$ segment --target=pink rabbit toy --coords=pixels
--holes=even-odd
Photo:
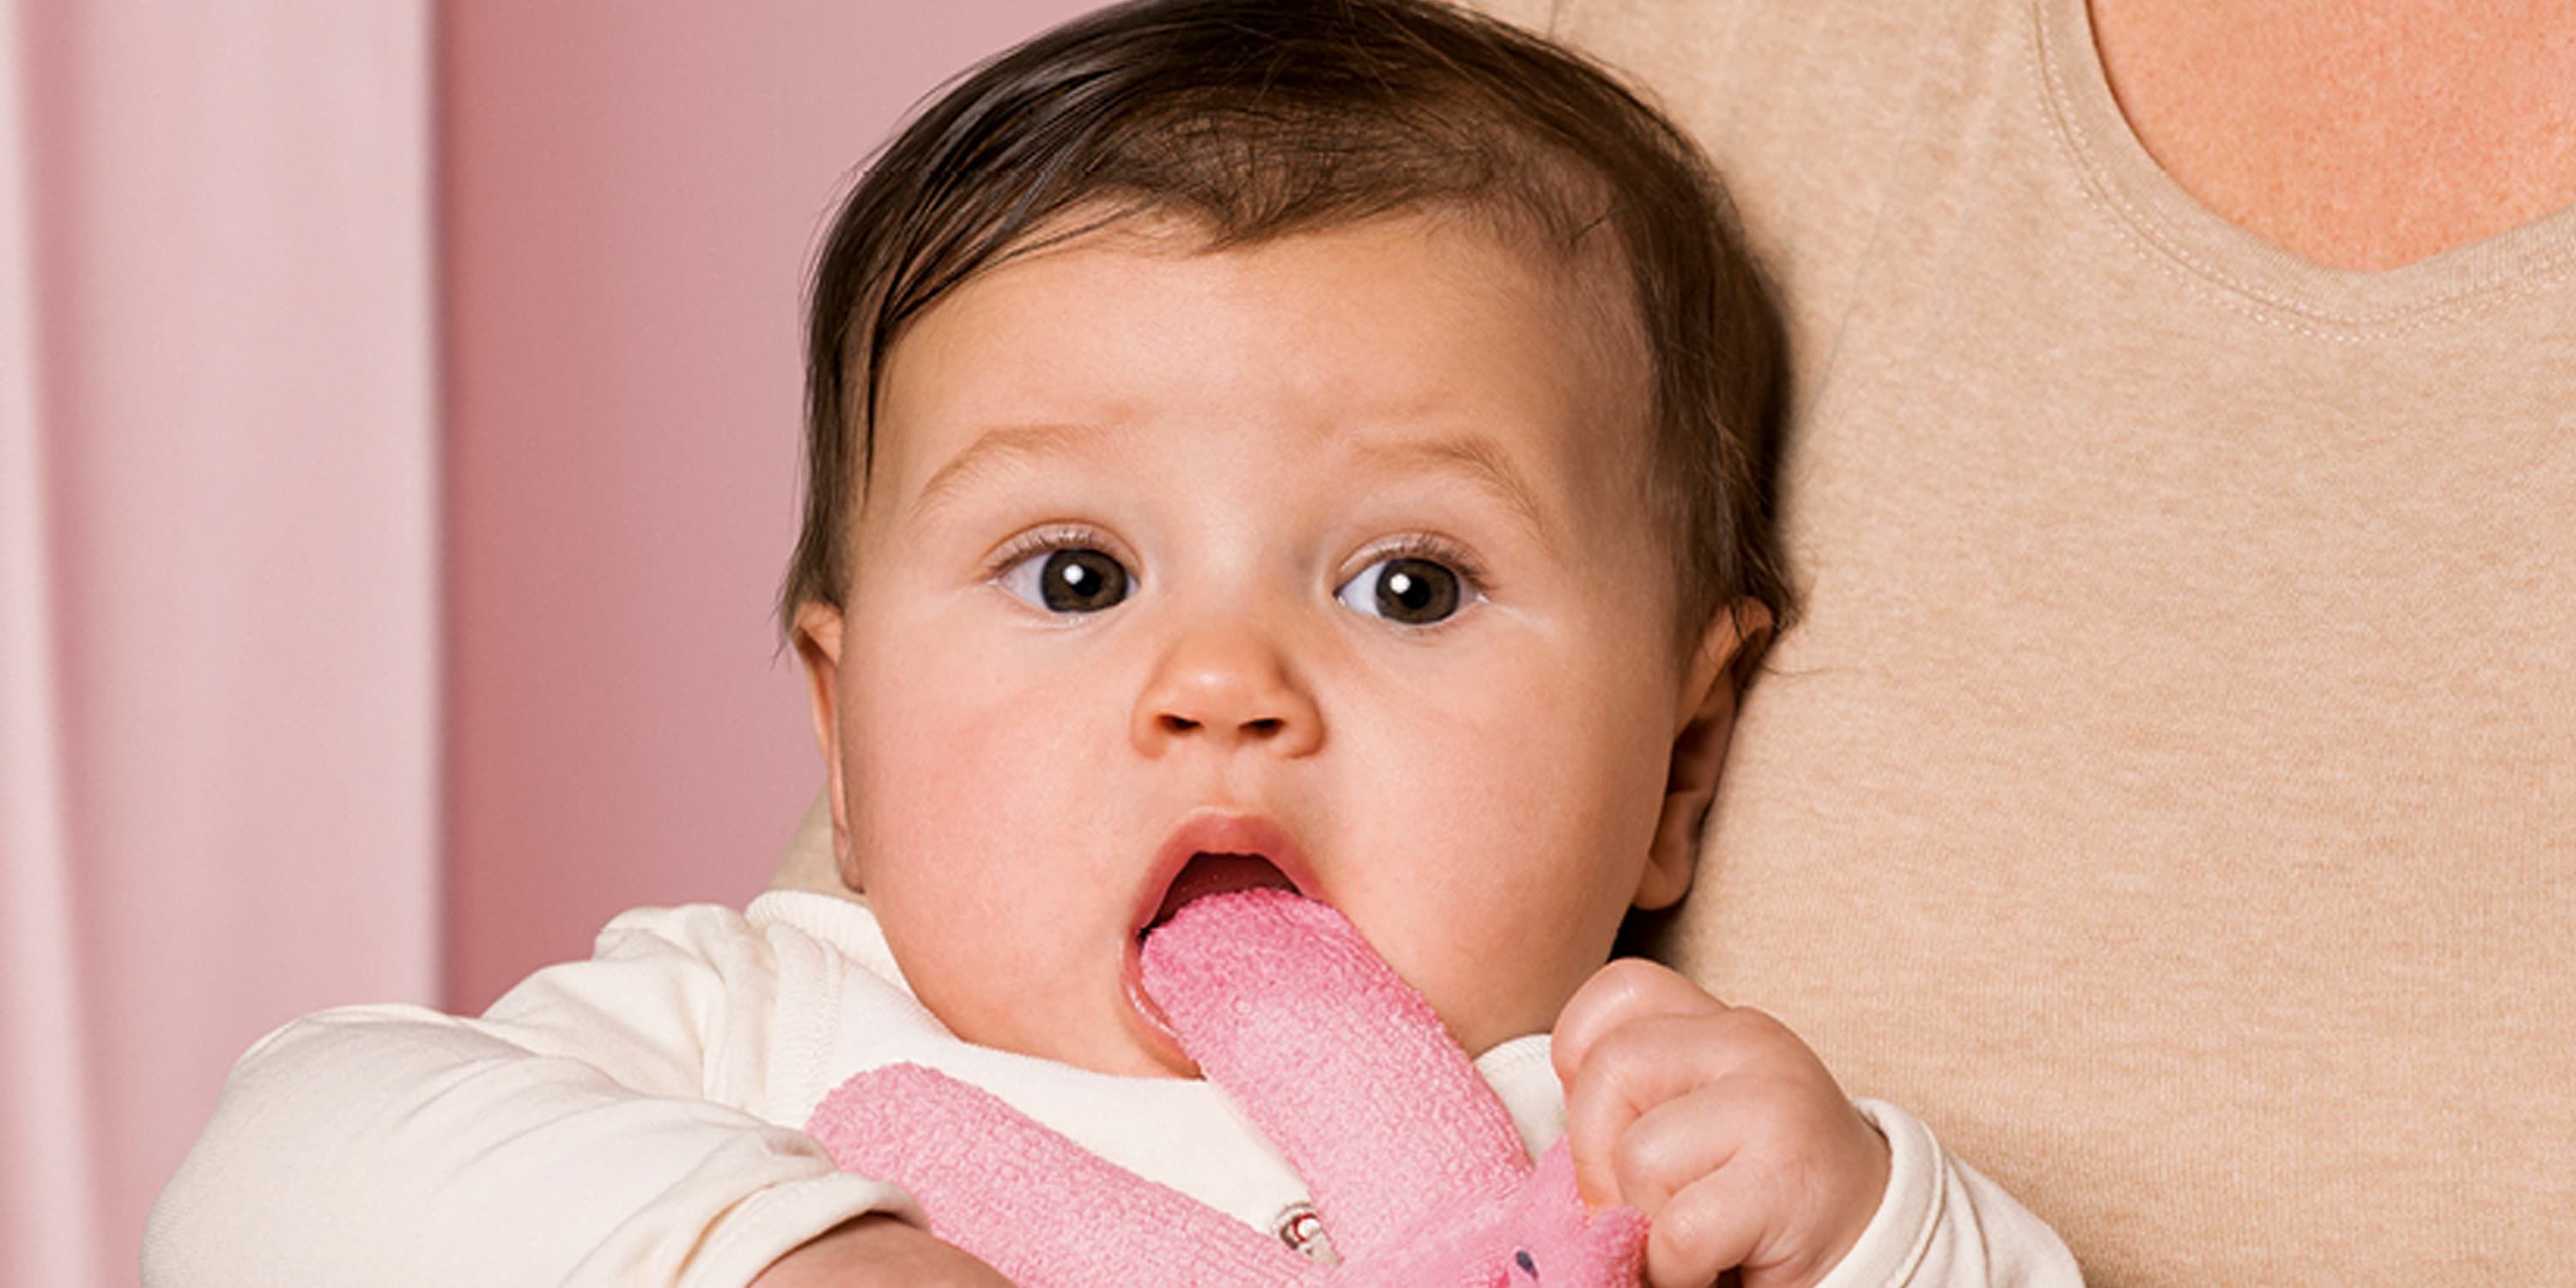
[[[1337,911],[1282,890],[1251,890],[1207,897],[1186,905],[1143,946],[1143,985],[1201,1071],[1233,1098],[1304,1179],[1340,1264],[1327,1266],[1230,1217],[1106,1162],[984,1092],[914,1064],[856,1075],[823,1101],[807,1126],[844,1169],[901,1183],[920,1201],[935,1234],[983,1259],[1023,1288],[1107,1288],[1112,1285],[1292,1285],[1343,1288],[1606,1288],[1637,1285],[1648,1222],[1630,1207],[1586,1213],[1562,1141],[1532,1167],[1512,1120],[1424,1000],[1393,974]]]

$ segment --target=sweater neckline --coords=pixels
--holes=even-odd
[[[2277,319],[2346,334],[2406,331],[2546,288],[2576,274],[2576,206],[2566,206],[2493,236],[2390,270],[2352,270],[2307,260],[2229,221],[2188,193],[2146,150],[2117,104],[2096,44],[2088,0],[2030,0],[2035,12],[2036,59],[2053,124],[2092,196],[2158,256]]]

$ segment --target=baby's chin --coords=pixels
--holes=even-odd
[[[1127,1006],[1118,1009],[1124,1012],[1079,1025],[1064,1025],[1035,1032],[983,1032],[951,1022],[951,1032],[964,1041],[1109,1076],[1166,1079],[1197,1079],[1201,1072],[1158,1021]]]
[[[1086,1043],[1071,1047],[1050,1043],[1052,1049],[1019,1051],[1024,1054],[1095,1073],[1119,1077],[1163,1079],[1195,1079],[1201,1076],[1198,1066],[1176,1051],[1167,1054],[1135,1042],[1110,1040]]]
[[[1202,1076],[1196,1064],[1183,1055],[1164,1056],[1152,1051],[1139,1048],[1117,1052],[1104,1059],[1069,1060],[1065,1062],[1094,1072],[1125,1077],[1171,1079],[1196,1079]]]

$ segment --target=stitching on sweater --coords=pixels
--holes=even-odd
[[[2515,281],[2467,285],[2444,297],[2372,315],[2341,318],[2262,290],[2202,260],[2169,236],[2119,189],[2079,139],[2079,127],[2068,117],[2069,92],[2051,56],[2046,0],[2031,0],[2032,33],[2026,51],[2057,146],[2095,202],[2116,214],[2111,226],[2123,240],[2199,299],[2253,321],[2328,342],[2355,343],[2378,338],[2400,338],[2442,322],[2470,318],[2538,294],[2576,276],[2576,246],[2565,247],[2540,260],[2529,274]],[[2249,299],[2278,313],[2249,307]]]

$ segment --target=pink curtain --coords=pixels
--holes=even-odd
[[[0,0],[0,846],[6,1013],[0,1035],[0,1283],[78,1287],[131,1283],[144,1211],[208,1113],[229,1062],[261,1031],[318,1006],[370,998],[434,1000],[436,665],[429,68],[426,1],[248,0],[212,7],[125,0]]]
[[[87,1117],[70,907],[68,854],[64,836],[46,524],[43,520],[44,461],[38,433],[29,143],[22,70],[24,39],[14,9],[0,7],[0,1018],[0,1168],[0,1281],[30,1284],[83,1284],[95,1243],[91,1172],[81,1124]]]

